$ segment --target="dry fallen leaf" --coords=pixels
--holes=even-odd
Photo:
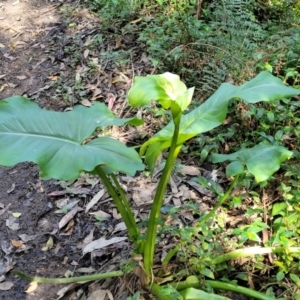
[[[20,224],[18,222],[17,218],[16,218],[11,215],[10,215],[8,219],[6,221],[6,226],[12,230],[14,230],[15,231],[20,229]]]
[[[27,43],[22,41],[17,41],[14,43],[14,47],[19,48],[23,48],[26,44],[27,46]]]
[[[87,38],[84,44],[84,46],[88,46],[91,42],[91,36],[89,36],[91,35],[87,36]]]
[[[57,81],[59,77],[57,75],[53,75],[46,78],[50,79],[49,80],[53,81]]]
[[[40,250],[44,251],[47,251],[53,248],[53,239],[54,238],[50,237],[47,242],[45,246]]]
[[[3,78],[7,75],[5,74],[1,74],[0,77],[1,80]]]
[[[114,94],[110,93],[108,93],[107,97],[108,107],[110,110],[112,109],[114,104],[116,100],[116,96]]]
[[[83,55],[85,59],[88,57],[89,53],[89,49],[85,49]]]
[[[6,282],[1,282],[0,285],[0,290],[9,290],[13,287],[13,283],[9,281],[4,281]]]
[[[92,104],[89,100],[85,99],[84,98],[81,102],[82,105],[88,107],[92,106]]]
[[[105,300],[106,298],[107,293],[106,290],[95,290],[97,291],[93,291],[89,296],[87,299],[88,300]]]
[[[103,189],[99,191],[92,199],[87,205],[85,211],[86,214],[99,200],[103,197],[105,193],[105,189]]]
[[[118,223],[115,227],[114,231],[111,233],[115,233],[121,231],[127,230],[127,228],[125,224],[125,222],[120,222],[122,223]]]
[[[7,83],[10,88],[15,88],[19,85],[17,84],[11,83]]]
[[[96,216],[94,217],[99,217],[107,219],[112,217],[111,216],[111,215],[101,210],[98,210],[98,211],[90,213],[90,214]]]
[[[58,296],[57,300],[62,299],[65,295],[67,293],[73,290],[79,286],[83,284],[84,283],[73,283],[69,285],[64,287],[57,292],[57,296]]]
[[[16,76],[17,79],[22,80],[26,79],[27,77],[23,75],[19,76]]]
[[[95,88],[93,92],[92,99],[90,100],[97,100],[95,99],[99,98],[104,96],[101,96],[102,90],[98,88]]]
[[[7,192],[8,194],[12,192],[12,190],[13,192],[15,188],[15,184],[14,182],[8,191],[7,189]]]
[[[128,238],[126,237],[114,237],[106,241],[106,239],[105,238],[101,238],[92,242],[84,247],[83,251],[83,255],[87,253],[91,252],[98,249],[101,249],[115,243],[126,240]]]
[[[191,176],[196,176],[200,175],[200,171],[199,168],[192,166],[182,166],[181,170],[180,168],[180,173]]]
[[[77,206],[75,207],[70,211],[60,220],[59,225],[59,229],[60,229],[66,225],[76,214],[78,211],[82,211],[83,209]]]
[[[36,237],[36,235],[30,235],[24,234],[20,234],[19,236],[24,243],[28,242],[29,241],[34,240]]]
[[[76,272],[81,273],[95,273],[96,270],[92,267],[84,267],[76,269]]]
[[[25,291],[25,293],[30,293],[34,292],[37,288],[38,287],[38,283],[36,282],[31,282]]]
[[[117,49],[121,47],[122,43],[122,37],[121,37],[116,40],[115,49]]]
[[[12,239],[11,242],[12,245],[17,248],[21,248],[25,246],[24,245],[22,241],[20,241]]]
[[[10,54],[5,53],[3,56],[6,58],[7,58],[12,61],[16,60],[16,58],[12,56],[8,55]]]

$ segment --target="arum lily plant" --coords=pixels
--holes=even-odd
[[[160,299],[230,299],[204,291],[204,285],[219,290],[228,290],[244,294],[256,299],[272,299],[264,294],[250,289],[223,282],[208,280],[204,282],[194,275],[180,282],[174,282],[168,285],[162,284],[153,268],[157,234],[158,219],[172,169],[184,143],[202,133],[207,132],[222,124],[226,117],[229,100],[237,101],[241,99],[249,104],[261,101],[270,102],[299,94],[299,90],[288,87],[268,72],[262,72],[253,79],[239,86],[235,86],[229,83],[223,83],[215,93],[201,105],[186,113],[193,97],[194,88],[187,88],[177,75],[167,73],[142,77],[136,77],[128,95],[129,104],[135,108],[143,106],[155,100],[165,109],[171,110],[172,121],[142,145],[139,154],[133,149],[112,138],[98,134],[104,126],[140,125],[144,122],[136,118],[121,119],[116,117],[104,104],[96,103],[90,108],[79,106],[68,112],[58,112],[43,110],[38,105],[23,97],[18,96],[2,100],[0,104],[0,165],[11,166],[24,161],[31,161],[40,166],[42,179],[50,179],[69,180],[78,178],[82,171],[97,174],[105,185],[126,225],[129,237],[135,247],[134,251],[143,257],[142,271],[146,289]],[[230,186],[210,213],[203,217],[200,223],[204,224],[224,202],[228,198],[240,175],[246,171],[254,175],[257,182],[264,181],[279,169],[282,162],[291,157],[293,153],[283,147],[267,144],[260,144],[252,148],[244,149],[228,155],[216,154],[212,155],[212,161],[216,163],[230,160],[226,170],[227,175],[234,178]],[[145,239],[141,239],[141,232],[135,219],[129,202],[116,177],[117,172],[133,175],[138,171],[144,170],[145,165],[153,172],[158,157],[164,150],[168,151],[167,158],[152,205]],[[255,247],[238,250],[212,258],[210,263],[216,265],[228,260],[251,255],[283,252],[300,253],[300,248],[295,247],[287,249]],[[48,283],[66,283],[101,279],[111,277],[123,276],[125,272],[121,271],[77,277],[57,279],[34,277],[15,271],[16,274],[25,279]],[[168,253],[161,265],[166,266],[179,248],[180,244]],[[177,293],[175,298],[173,292]]]

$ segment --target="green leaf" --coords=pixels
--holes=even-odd
[[[187,89],[184,83],[180,80],[179,76],[168,72],[160,75],[149,75],[145,77],[141,77],[139,76],[135,77],[133,85],[129,91],[128,96],[128,101],[132,107],[137,107],[142,106],[147,104],[151,101],[157,101],[166,109],[170,108],[172,102],[176,102],[179,106],[182,112],[186,109],[190,103],[194,92],[194,88]]]
[[[0,101],[0,165],[7,166],[12,166],[20,162],[31,161],[39,165],[41,172],[41,176],[45,179],[53,178],[63,180],[69,180],[78,178],[81,171],[91,172],[98,164],[111,171],[118,171],[133,175],[138,170],[143,170],[144,166],[137,152],[133,149],[112,138],[106,137],[101,137],[85,142],[94,132],[98,128],[104,126],[128,124],[139,124],[143,121],[134,118],[124,119],[117,118],[104,104],[96,103],[90,108],[79,106],[68,112],[58,112],[43,110],[38,105],[23,97],[17,96]]]
[[[280,168],[280,164],[284,161],[292,156],[293,152],[289,151],[281,146],[261,144],[254,147],[253,148],[243,149],[231,154],[212,154],[212,162],[217,163],[222,162],[227,160],[232,161],[237,161],[247,166],[248,171],[255,176],[256,181],[259,182],[266,180],[274,173]]]
[[[277,281],[282,281],[284,279],[285,275],[284,273],[280,271],[280,272],[277,273],[276,276]]]
[[[214,294],[208,293],[204,291],[193,288],[188,288],[180,292],[181,296],[186,300],[209,300],[207,299],[214,300],[230,300],[230,298],[225,297]]]
[[[280,202],[282,203],[275,203],[272,207],[272,216],[280,215],[285,216],[287,207],[287,204],[284,202]]]
[[[279,100],[285,97],[291,97],[300,93],[299,90],[284,85],[282,81],[271,74],[267,72],[262,72],[253,79],[240,86],[235,86],[228,83],[223,83],[214,94],[201,105],[189,113],[181,117],[180,130],[178,141],[179,145],[199,134],[209,131],[222,124],[226,117],[228,102],[232,99],[242,99],[249,103],[255,103],[261,101],[269,102]],[[159,147],[153,146],[152,150],[157,147],[156,154],[152,153],[152,157],[158,157],[161,152],[170,146],[174,130],[174,125],[172,121],[170,123],[146,142],[143,146],[144,150],[152,144],[158,143]],[[143,93],[147,94],[146,89]]]
[[[261,242],[261,239],[260,238],[256,233],[252,232],[247,232],[248,239],[253,240],[251,241]]]
[[[214,273],[209,269],[207,268],[203,268],[205,269],[200,270],[200,273],[203,275],[212,279],[215,279]]]
[[[300,281],[299,277],[295,274],[291,273],[290,276],[291,280],[298,286],[296,287],[300,287]]]
[[[228,177],[233,176],[235,176],[243,173],[244,172],[244,168],[243,164],[239,161],[232,161],[226,168],[226,174]]]

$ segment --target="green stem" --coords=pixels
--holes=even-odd
[[[239,178],[239,175],[237,175],[231,183],[225,194],[223,195],[219,201],[209,213],[201,220],[200,221],[199,225],[200,225],[204,224],[207,220],[213,216],[218,208],[225,202],[230,195],[232,190],[235,186]]]
[[[213,216],[216,211],[227,199],[229,197],[232,190],[236,184],[237,180],[238,180],[239,176],[236,176],[232,182],[231,182],[230,186],[227,190],[226,192],[220,200],[212,210],[201,220],[200,219],[199,225],[201,225],[206,222],[209,218]],[[179,249],[183,247],[188,241],[184,241],[186,242],[181,242],[174,248],[169,251],[163,260],[162,265],[165,266],[167,265],[173,256],[177,253]]]
[[[151,209],[146,239],[144,253],[144,266],[146,275],[147,275],[149,279],[152,275],[152,271],[154,255],[156,238],[157,234],[157,218],[159,217],[161,208],[163,203],[163,199],[168,182],[174,165],[177,157],[181,149],[182,144],[178,145],[177,144],[181,114],[180,112],[176,117],[176,120],[174,117],[173,119],[175,127],[171,145],[166,163],[162,173],[161,179],[160,179]]]
[[[167,253],[162,262],[162,266],[166,266],[174,255],[179,251],[179,249],[183,247],[187,242],[188,241],[183,241],[185,242],[180,242],[177,246],[172,249]]]
[[[232,292],[245,295],[251,298],[263,300],[269,300],[273,299],[263,293],[252,290],[251,289],[232,284],[224,282],[219,281],[205,280],[204,282],[200,282],[198,278],[195,276],[190,276],[186,281],[177,283],[172,283],[171,285],[179,291],[189,288],[203,289],[204,283],[208,285],[212,288],[219,290],[232,291]]]
[[[291,253],[300,253],[300,247],[270,247],[266,248],[262,247],[248,247],[250,248],[239,249],[219,256],[211,260],[210,264],[213,265],[221,264],[222,263],[229,260],[233,260],[238,258],[257,255],[263,255],[273,253],[282,253],[286,252]]]
[[[262,300],[269,300],[273,299],[269,296],[263,293],[252,290],[251,289],[232,284],[219,281],[206,280],[205,282],[211,287],[215,289],[218,289],[228,291],[232,291],[232,292],[245,295],[251,298]]]
[[[134,218],[134,216],[131,209],[128,201],[123,190],[114,174],[110,174],[111,178],[112,178],[122,200],[122,204],[123,204],[127,213],[128,218],[129,218],[132,225],[137,227],[135,228],[137,229],[135,234],[137,238],[136,239],[134,242],[137,247],[136,251],[140,254],[142,253],[143,245],[144,245],[143,241],[137,239],[140,234],[140,232]]]
[[[18,276],[26,280],[34,282],[53,284],[67,284],[71,283],[80,282],[93,281],[103,279],[115,277],[119,277],[124,275],[124,271],[117,271],[105,273],[89,275],[76,277],[64,278],[49,278],[39,277],[27,275],[17,270],[14,270],[13,273]]]
[[[157,297],[154,299],[165,300],[173,300],[173,298],[172,297],[168,295],[164,295],[162,292],[162,287],[155,283],[153,283],[151,289],[151,293],[155,296]]]
[[[117,193],[115,188],[110,181],[105,173],[100,166],[96,166],[95,170],[101,179],[103,183],[107,189],[111,197],[112,197],[117,208],[122,217],[125,224],[127,228],[129,237],[132,242],[138,247],[138,237],[140,233],[137,225],[135,221],[131,210],[130,209],[128,202],[120,186],[119,187],[118,192],[120,193],[120,197]],[[115,179],[112,176],[113,180]],[[128,206],[129,210],[127,208]],[[118,184],[117,187],[118,189]],[[121,194],[120,192],[121,189]]]

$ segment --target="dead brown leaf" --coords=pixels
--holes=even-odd
[[[22,80],[26,79],[27,77],[23,75],[19,76],[16,76],[17,79]]]
[[[90,49],[85,49],[83,55],[85,59],[88,57],[90,51],[88,50]]]
[[[182,166],[181,170],[180,168],[180,173],[191,176],[196,176],[200,175],[200,171],[199,168],[198,168],[194,166]]]
[[[106,102],[108,102],[108,108],[111,109],[112,109],[116,100],[116,96],[114,94],[110,93],[108,93]]]
[[[81,102],[82,105],[88,107],[92,106],[92,104],[89,100],[85,99],[84,98]]]
[[[0,285],[0,290],[10,290],[13,286],[14,284],[13,283],[9,281],[4,281],[6,282],[1,282]]]
[[[16,231],[20,229],[20,224],[18,222],[17,218],[16,218],[11,215],[10,215],[8,219],[6,221],[6,226],[12,230]]]
[[[9,55],[10,54],[5,53],[3,56],[11,61],[13,61],[17,59],[17,58],[14,57]]]
[[[13,190],[14,192],[15,187],[15,183],[13,183],[11,187],[10,187],[8,191],[7,189],[7,193],[10,194]]]
[[[23,248],[24,247],[24,243],[22,241],[18,240],[16,240],[12,239],[11,242],[12,245],[16,248]]]
[[[28,242],[29,241],[34,240],[36,237],[36,235],[30,235],[24,234],[20,234],[19,236],[24,243]]]
[[[105,191],[107,190],[103,189],[99,191],[92,199],[87,205],[85,211],[86,214],[105,194]]]
[[[25,293],[30,293],[34,292],[37,288],[38,287],[38,283],[36,282],[31,282],[25,291]]]
[[[62,228],[76,215],[76,214],[78,211],[82,211],[83,209],[77,206],[74,208],[65,215],[60,221],[58,225],[60,230]]]
[[[97,291],[93,291],[89,296],[87,299],[88,300],[105,300],[106,298],[107,293],[106,290],[95,290]]]
[[[84,247],[83,251],[83,255],[87,253],[91,252],[95,250],[101,249],[113,244],[118,243],[127,239],[127,237],[114,237],[106,241],[106,239],[105,238],[101,238],[92,242]]]

